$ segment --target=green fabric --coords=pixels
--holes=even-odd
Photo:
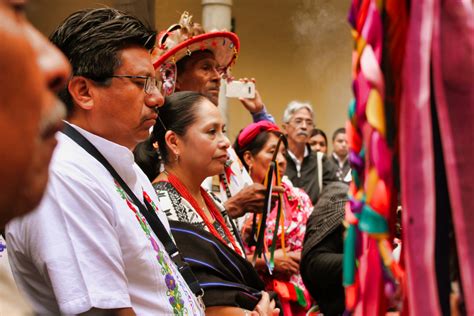
[[[294,284],[295,292],[296,292],[297,300],[298,304],[303,307],[306,308],[307,304],[308,304],[304,295],[304,293],[302,289],[295,285]]]
[[[356,102],[356,100],[354,99],[352,99],[349,105],[348,112],[348,116],[349,118],[353,118],[355,114]]]
[[[344,244],[343,267],[343,285],[348,286],[354,284],[355,276],[355,251],[356,233],[356,229],[355,225],[350,225],[347,232]]]
[[[355,183],[356,187],[359,187],[361,182],[360,179],[358,172],[354,169],[352,169],[352,181]]]
[[[359,225],[360,230],[366,232],[370,234],[380,234],[388,232],[388,227],[386,219],[381,215],[373,210],[370,206],[366,204],[363,208],[361,214]]]

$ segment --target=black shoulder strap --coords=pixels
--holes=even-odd
[[[91,142],[70,125],[66,123],[63,133],[69,137],[96,159],[105,167],[119,184],[133,202],[139,209],[141,213],[145,218],[155,234],[163,244],[166,250],[190,288],[196,296],[202,295],[203,291],[199,283],[188,264],[184,262],[180,253],[177,247],[168,233],[166,229],[158,217],[153,208],[148,201],[144,200],[143,201],[145,205],[139,200],[133,192],[107,160]]]

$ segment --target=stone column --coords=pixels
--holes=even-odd
[[[232,0],[202,0],[202,25],[206,32],[213,30],[220,30],[224,29],[229,31],[231,30],[232,4]],[[219,108],[221,112],[226,119],[229,128],[229,124],[227,110],[227,99],[225,96],[225,80],[221,80],[221,84],[218,103],[219,103]]]
[[[202,24],[205,30],[208,31],[218,29],[218,30],[225,29],[231,31],[231,18],[232,0],[202,0]]]

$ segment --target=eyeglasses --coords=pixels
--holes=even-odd
[[[153,92],[154,88],[156,88],[163,94],[162,88],[163,86],[162,81],[158,80],[154,77],[148,76],[126,75],[113,75],[109,77],[115,78],[119,78],[138,79],[144,79],[145,81],[144,86],[144,90],[146,94],[150,94]]]
[[[306,126],[310,127],[314,126],[314,124],[312,120],[306,119],[308,120],[300,119],[297,119],[290,121],[290,123],[295,126],[300,126],[304,124],[305,122]]]

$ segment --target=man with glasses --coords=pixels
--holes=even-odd
[[[7,225],[7,237],[12,267],[17,283],[30,299],[37,314],[46,315],[72,314],[157,315],[203,315],[203,309],[155,233],[161,231],[153,229],[142,211],[144,204],[154,220],[161,221],[165,236],[170,234],[167,219],[162,212],[156,212],[157,197],[148,179],[134,162],[132,151],[136,144],[146,139],[157,118],[157,109],[164,101],[159,89],[161,83],[156,80],[150,53],[155,43],[156,33],[134,17],[110,8],[80,10],[67,18],[51,36],[51,40],[62,50],[73,66],[73,74],[60,96],[73,113],[66,125],[65,133],[58,136],[58,147],[53,158],[47,192],[37,211]],[[112,171],[90,153],[88,145],[94,146],[111,166]]]
[[[333,169],[326,157],[321,153],[312,151],[307,143],[310,137],[312,129],[314,128],[313,117],[313,110],[310,104],[296,101],[292,101],[288,105],[284,112],[283,119],[283,128],[286,133],[288,142],[286,175],[292,182],[294,186],[302,188],[311,198],[313,205],[315,205],[317,201],[324,184],[329,181],[335,180]]]

